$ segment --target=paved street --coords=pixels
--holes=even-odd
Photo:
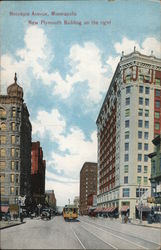
[[[78,221],[74,222],[65,222],[62,216],[57,216],[48,221],[43,221],[40,219],[26,219],[26,223],[13,227],[4,229],[0,231],[1,235],[1,249],[160,249],[160,231],[159,229],[133,225],[129,224],[121,224],[118,220],[114,220],[99,218],[90,218],[86,216],[81,216]]]

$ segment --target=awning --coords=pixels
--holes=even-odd
[[[97,208],[93,211],[96,212],[102,212],[103,210],[103,208]]]
[[[129,206],[125,205],[121,207],[121,212],[126,212],[129,208]]]
[[[8,206],[1,206],[0,208],[1,212],[3,212],[7,213],[9,208]]]

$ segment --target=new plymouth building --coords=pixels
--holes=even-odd
[[[1,198],[1,206],[6,205],[14,206],[18,201],[18,196],[22,196],[31,197],[31,133],[32,129],[31,124],[29,118],[29,113],[26,105],[23,99],[23,90],[17,83],[17,77],[15,72],[14,83],[10,85],[7,89],[7,95],[0,95],[0,160]]]
[[[130,54],[124,56],[124,52],[118,64],[96,121],[98,134],[98,172],[97,199],[98,207],[114,207],[118,208],[120,214],[123,212],[128,213],[131,218],[135,217],[141,196],[147,192],[150,196],[151,188],[151,184],[149,179],[151,174],[151,164],[147,154],[153,152],[153,145],[152,140],[160,134],[161,128],[161,60],[155,57],[152,51],[150,56],[140,54],[134,47],[134,51]],[[143,209],[147,204],[146,195],[142,203]]]

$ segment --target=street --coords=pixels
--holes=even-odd
[[[56,216],[49,220],[43,220],[36,218],[32,220],[30,219],[25,219],[26,223],[21,225],[9,228],[4,229],[0,231],[1,235],[1,249],[160,249],[160,230],[156,228],[151,228],[129,224],[121,224],[119,220],[112,219],[114,220],[99,218],[91,218],[87,216],[80,216],[78,221],[65,222],[62,216]]]

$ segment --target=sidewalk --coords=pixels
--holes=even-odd
[[[132,219],[131,224],[139,226],[142,226],[154,228],[161,229],[161,223],[153,223],[149,224],[147,223],[149,222],[145,221],[140,222],[140,220],[133,220]]]
[[[22,224],[26,222],[23,222],[22,223],[18,220],[12,220],[10,221],[0,221],[0,230],[10,227],[16,226]]]

